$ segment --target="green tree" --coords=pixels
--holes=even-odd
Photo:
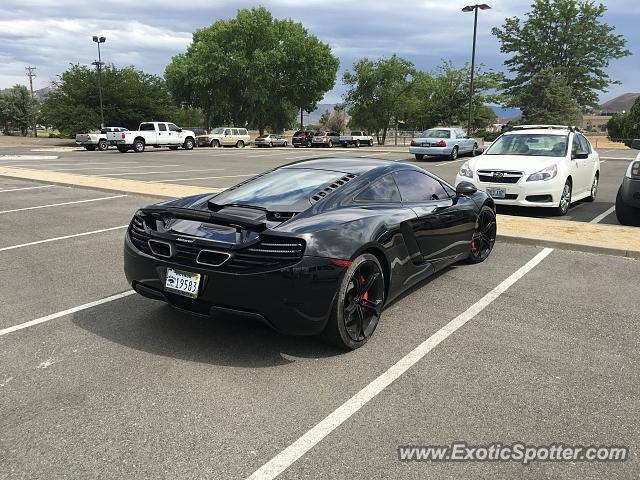
[[[506,19],[501,28],[493,28],[492,32],[500,40],[502,52],[509,55],[505,65],[514,77],[505,81],[504,85],[505,93],[510,96],[510,106],[520,106],[520,96],[535,74],[548,67],[552,68],[567,81],[580,108],[597,106],[598,92],[606,91],[611,84],[617,83],[605,72],[612,59],[619,59],[632,53],[626,48],[626,40],[620,35],[616,35],[613,27],[600,21],[607,9],[604,4],[597,4],[592,0],[535,0],[531,10],[523,21],[516,17]]]
[[[165,120],[180,123],[175,119],[180,117],[181,111],[174,103],[163,79],[157,76],[145,73],[132,67],[119,69],[114,66],[106,66],[102,73],[103,87],[104,120],[106,125],[123,126],[132,129],[136,128],[140,122],[152,120]],[[86,132],[98,128],[100,124],[100,115],[97,73],[94,69],[79,65],[73,65],[53,82],[53,88],[42,105],[43,122],[58,129],[65,136],[72,136],[78,132]]]
[[[349,120],[348,116],[340,106],[336,105],[333,112],[330,114],[326,110],[321,118],[321,125],[327,130],[334,132],[342,133],[346,128]]]
[[[399,57],[394,54],[391,58],[384,58],[374,61],[364,58],[357,61],[353,64],[353,72],[344,72],[343,81],[348,88],[344,98],[352,118],[352,124],[360,126],[370,132],[376,132],[379,144],[384,144],[389,127],[394,124],[411,109],[411,103],[412,99],[410,95],[415,68],[412,62]]]
[[[234,19],[217,21],[210,26],[194,32],[192,43],[184,54],[175,56],[164,72],[170,89],[177,100],[202,109],[209,123],[216,124],[231,122],[236,125],[257,128],[262,133],[266,127],[276,130],[287,127],[300,109],[312,111],[327,91],[333,88],[339,63],[328,45],[321,42],[299,23],[288,20],[274,19],[269,11],[262,7],[249,10],[241,8]]]
[[[630,146],[631,140],[640,138],[640,98],[638,98],[628,112],[614,115],[608,122],[607,125],[608,134],[609,138],[615,141],[624,142]]]
[[[29,130],[33,127],[38,115],[38,101],[32,97],[29,90],[25,86],[19,85],[18,85],[0,92],[0,121],[4,133],[9,134],[11,130],[19,130],[21,135],[26,136]]]
[[[520,101],[524,123],[535,124],[556,124],[573,125],[577,124],[580,117],[580,110],[577,103],[572,94],[571,88],[564,77],[559,75],[552,68],[545,68],[533,76],[531,80],[523,89],[520,95]]]

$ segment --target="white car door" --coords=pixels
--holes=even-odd
[[[586,191],[590,190],[591,184],[591,174],[590,161],[588,157],[588,152],[584,151],[578,134],[574,134],[573,137],[571,152],[571,161],[575,166],[575,174],[573,182],[573,196],[576,197],[582,194]],[[586,158],[580,158],[586,155]]]
[[[166,123],[169,131],[169,140],[168,145],[182,145],[182,136],[179,127],[172,123]]]
[[[166,124],[164,123],[158,123],[158,138],[157,143],[160,145],[165,145],[170,144],[169,136],[169,132]]]

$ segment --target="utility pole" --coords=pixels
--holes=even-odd
[[[98,74],[98,79],[99,99],[100,103],[101,125],[101,129],[104,129],[104,118],[103,103],[102,80],[102,66],[103,64],[101,60],[100,44],[105,42],[107,38],[103,37],[93,36],[92,38],[93,42],[97,43],[98,51],[98,60],[92,64],[97,66]]]
[[[27,72],[27,76],[29,77],[29,83],[31,98],[33,99],[34,97],[33,82],[33,77],[35,77],[36,76],[34,72],[36,69],[36,67],[28,66],[24,68]],[[33,128],[33,133],[36,138],[37,136],[37,130],[35,118],[32,118]]]

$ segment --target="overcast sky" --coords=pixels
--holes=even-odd
[[[339,78],[345,69],[349,69],[355,59],[365,56],[375,58],[395,53],[412,61],[422,70],[432,70],[445,58],[460,66],[470,59],[473,15],[460,12],[466,2],[454,0],[377,0],[354,2],[331,0],[264,0],[260,3],[247,1],[189,0],[182,2],[174,0],[102,0],[98,1],[66,0],[0,0],[0,89],[19,83],[26,85],[25,66],[30,65],[37,67],[34,88],[44,87],[72,63],[90,64],[97,57],[96,46],[91,40],[92,35],[106,36],[107,40],[102,52],[104,61],[120,66],[133,65],[148,72],[161,75],[173,55],[184,52],[191,40],[191,32],[219,20],[234,17],[237,9],[261,5],[267,7],[278,18],[289,17],[304,24],[311,33],[330,44],[341,63]],[[609,9],[605,20],[625,36],[633,56],[613,62],[609,70],[612,76],[622,82],[600,97],[603,101],[625,92],[640,92],[640,0],[604,0]],[[504,58],[500,53],[498,42],[490,33],[491,27],[501,25],[506,17],[524,15],[532,0],[487,0],[493,9],[480,13],[477,58],[489,68],[501,69]],[[344,89],[339,80],[335,88],[325,96],[325,102],[339,102]]]

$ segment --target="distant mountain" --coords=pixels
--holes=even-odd
[[[636,100],[636,99],[640,97],[640,93],[626,93],[604,103],[600,107],[601,113],[610,115],[612,114],[625,112],[630,110]]]
[[[333,112],[334,108],[336,104],[324,103],[322,104],[318,104],[316,110],[309,113],[305,113],[304,118],[304,125],[318,125],[320,122],[320,118],[325,111]]]
[[[43,101],[48,95],[51,90],[51,87],[45,87],[34,91],[34,94],[38,101]]]

